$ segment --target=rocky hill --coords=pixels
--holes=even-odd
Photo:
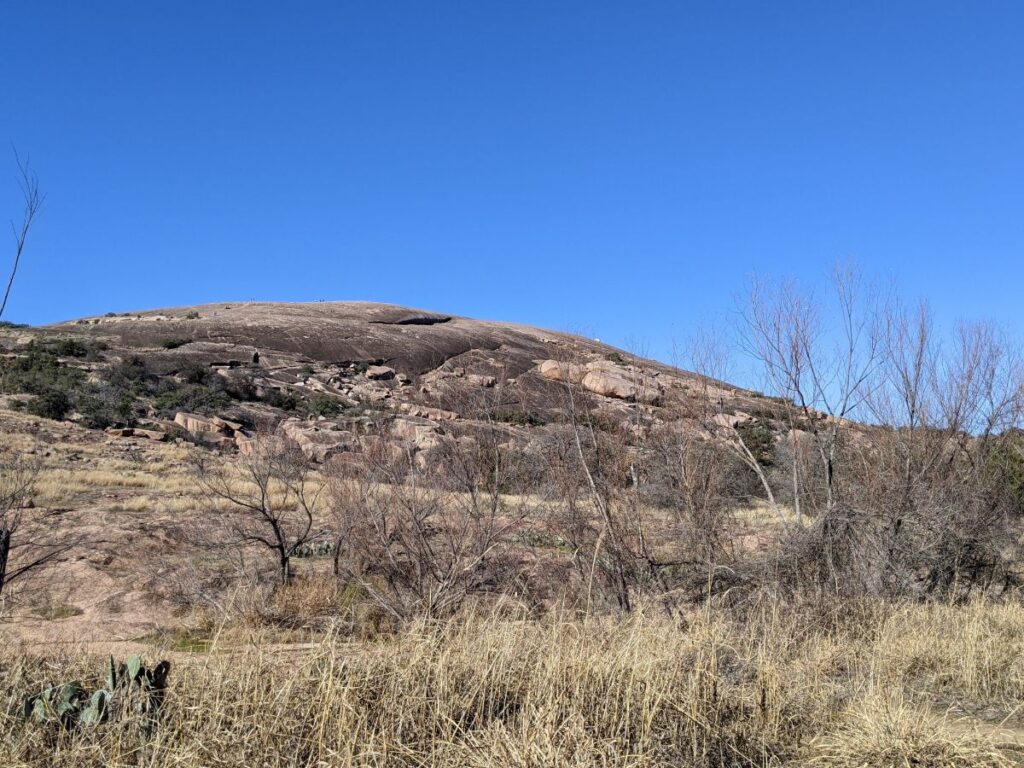
[[[566,381],[590,399],[587,406],[607,423],[638,429],[689,418],[702,398],[715,397],[727,413],[743,419],[766,403],[761,397],[579,336],[520,325],[483,321],[384,304],[318,302],[217,304],[92,317],[41,328],[0,328],[0,341],[6,350],[3,386],[9,406],[99,429],[118,437],[149,440],[190,439],[224,450],[245,450],[256,432],[273,430],[285,434],[316,460],[360,450],[358,437],[370,425],[390,427],[390,434],[427,450],[438,432],[457,430],[485,418],[503,423],[513,438],[566,420]]]

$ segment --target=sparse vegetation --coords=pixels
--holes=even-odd
[[[470,362],[425,376],[406,406],[398,382],[367,379],[354,365],[329,372],[336,396],[301,386],[301,363],[267,354],[263,365],[189,354],[143,356],[45,337],[4,359],[5,387],[37,411],[49,391],[62,392],[85,426],[142,424],[135,436],[116,431],[50,458],[9,513],[37,538],[13,537],[11,564],[18,569],[68,524],[60,505],[88,508],[109,549],[67,562],[99,575],[173,614],[150,637],[178,653],[208,654],[171,683],[160,726],[145,740],[121,722],[86,728],[0,719],[13,739],[0,745],[0,757],[32,766],[60,753],[80,764],[128,765],[144,750],[148,765],[476,765],[640,765],[771,766],[1008,765],[1018,754],[946,713],[954,706],[983,731],[1013,713],[1024,688],[1016,663],[1024,614],[1020,606],[1024,402],[1012,356],[981,331],[922,356],[901,315],[865,351],[875,376],[870,399],[851,385],[850,398],[893,416],[864,427],[823,386],[784,370],[796,362],[770,357],[776,346],[815,354],[814,369],[829,381],[847,381],[816,348],[797,300],[772,303],[763,295],[751,328],[777,378],[764,399],[717,387],[718,377],[659,383],[666,396],[657,402],[588,390],[578,375],[481,386]],[[8,605],[37,622],[95,626],[90,601],[39,598],[17,577]],[[13,703],[46,690],[38,671],[0,653],[0,691]],[[150,443],[142,429],[179,410],[223,417],[169,433],[196,445]],[[89,693],[95,688],[82,656],[46,660],[60,680],[81,679]],[[904,376],[908,359],[934,359],[934,369]],[[57,553],[40,573],[59,574],[67,549]],[[912,424],[895,406],[916,402]],[[908,380],[920,382],[913,394],[891,389]],[[58,540],[88,551],[73,535]]]
[[[172,338],[166,339],[161,342],[161,346],[165,349],[170,350],[176,349],[186,345],[192,343],[191,339],[183,337]]]
[[[703,610],[680,622],[641,613],[624,622],[580,621],[555,615],[541,622],[511,613],[412,625],[385,644],[354,646],[330,632],[310,649],[283,654],[268,647],[232,647],[216,640],[211,655],[184,661],[170,679],[158,726],[146,742],[147,766],[206,766],[429,765],[437,768],[498,765],[717,766],[948,766],[970,768],[1011,766],[1019,753],[997,724],[968,728],[928,695],[1006,709],[1024,694],[1016,658],[1023,652],[1024,618],[1020,607],[974,603],[962,607],[866,605],[838,613],[792,612],[770,604],[754,606],[741,618]],[[8,765],[46,765],[57,748],[66,762],[115,768],[136,764],[140,741],[133,722],[65,732],[55,744],[50,729],[9,715],[0,721],[0,758]],[[5,659],[0,671],[3,710],[19,712],[23,698],[42,688],[47,671],[33,660]],[[100,660],[76,656],[53,661],[61,676],[88,679]]]

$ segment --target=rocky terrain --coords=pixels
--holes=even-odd
[[[341,453],[359,453],[367,426],[390,425],[390,435],[417,451],[429,451],[436,433],[461,429],[484,417],[506,423],[511,439],[565,420],[565,383],[571,382],[593,397],[589,406],[604,420],[642,430],[656,424],[685,420],[710,396],[729,418],[747,419],[768,403],[764,398],[582,337],[519,325],[475,320],[396,306],[354,302],[293,304],[273,303],[217,304],[86,318],[43,328],[8,328],[0,339],[10,360],[40,347],[56,354],[56,365],[82,371],[94,391],[84,398],[71,391],[63,418],[107,431],[111,436],[159,441],[186,437],[217,449],[246,451],[256,432],[277,431],[297,443],[309,457],[320,461]],[[15,408],[43,393],[7,386]],[[95,402],[110,404],[97,418],[82,412],[99,408]],[[67,349],[52,346],[59,339]]]
[[[393,306],[362,303],[256,304],[211,305],[86,318],[46,327],[0,326],[0,448],[40,460],[41,473],[29,505],[57,539],[75,544],[59,565],[34,578],[31,591],[12,591],[16,634],[29,643],[130,643],[179,631],[202,595],[219,594],[239,577],[226,550],[208,550],[209,502],[198,489],[192,467],[197,447],[228,459],[249,453],[260,436],[274,434],[296,444],[315,465],[360,466],[368,451],[398,451],[426,468],[442,446],[473,439],[474,430],[499,430],[505,445],[528,449],[567,425],[571,406],[613,440],[628,444],[637,436],[667,425],[706,431],[718,419],[751,421],[772,405],[769,399],[577,336],[518,325],[474,320]],[[556,538],[542,532],[523,537],[522,567],[542,570],[546,579],[558,584],[565,555]],[[711,397],[717,404],[710,421],[705,407]],[[309,565],[328,568],[330,558]],[[532,553],[539,541],[544,557]]]

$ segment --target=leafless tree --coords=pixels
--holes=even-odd
[[[364,438],[362,470],[334,474],[331,481],[332,514],[339,554],[335,568],[342,577],[353,580],[380,608],[401,622],[415,615],[442,616],[451,614],[473,594],[506,592],[515,580],[516,561],[509,554],[509,538],[520,526],[534,505],[528,497],[517,495],[520,465],[513,447],[506,442],[510,431],[485,412],[467,404],[461,409],[476,415],[474,426],[464,434],[436,434],[427,444],[416,445],[381,426],[381,433]]]
[[[799,455],[799,430],[810,434],[813,448],[820,461],[819,485],[824,490],[824,513],[830,513],[840,501],[840,479],[837,473],[842,429],[863,407],[881,356],[882,333],[879,301],[857,272],[847,268],[836,268],[833,273],[833,302],[819,302],[811,295],[802,293],[789,283],[771,288],[755,281],[742,314],[742,347],[760,365],[771,394],[784,399],[793,455]],[[805,494],[798,471],[799,461],[792,461],[792,495],[798,522],[802,515],[801,503]],[[822,318],[822,306],[834,308],[830,318]]]
[[[13,261],[0,304],[0,318],[3,317],[32,226],[42,207],[45,197],[39,186],[38,179],[27,158],[23,161],[15,152],[15,159],[18,171],[18,181],[23,194],[24,206],[21,221],[17,225],[12,219],[11,228],[14,236],[15,244]]]
[[[295,445],[277,436],[261,436],[254,440],[248,454],[241,454],[232,461],[198,454],[194,464],[196,477],[215,510],[220,508],[228,535],[227,543],[233,545],[259,545],[272,553],[276,560],[280,584],[286,583],[292,577],[291,559],[297,549],[315,538],[319,533],[314,527],[315,509],[325,485],[309,461]]]
[[[53,533],[54,511],[36,508],[31,498],[42,465],[35,458],[18,456],[6,452],[0,455],[0,597],[5,597],[8,588],[48,565],[60,560],[77,542],[55,537]]]

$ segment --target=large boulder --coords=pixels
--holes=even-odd
[[[175,423],[194,435],[199,435],[205,433],[217,435],[221,434],[225,435],[229,433],[229,429],[225,421],[215,418],[208,418],[195,414],[183,412],[178,412],[174,418]]]
[[[312,460],[323,462],[337,453],[357,450],[357,443],[352,433],[342,430],[332,422],[306,422],[296,419],[287,419],[279,425],[279,432],[296,444],[305,456]]]
[[[395,370],[391,367],[380,365],[369,365],[365,372],[366,378],[373,380],[387,380],[395,377]]]
[[[643,373],[634,366],[624,366],[608,360],[593,361],[585,364],[571,363],[555,360],[545,360],[538,365],[538,373],[544,378],[555,381],[579,384],[589,391],[605,397],[640,402],[646,404],[655,404],[660,401],[662,393],[660,384],[651,376]]]
[[[392,436],[409,444],[413,447],[419,449],[436,445],[438,441],[437,436],[440,430],[438,426],[430,420],[409,416],[399,416],[392,421],[390,432]]]
[[[588,363],[586,372],[581,381],[582,386],[589,391],[602,396],[650,404],[659,403],[661,396],[661,388],[656,380],[633,368],[623,368],[609,362]]]
[[[586,369],[584,365],[549,359],[541,362],[538,367],[539,374],[544,378],[555,381],[573,383],[580,383],[586,372]]]

